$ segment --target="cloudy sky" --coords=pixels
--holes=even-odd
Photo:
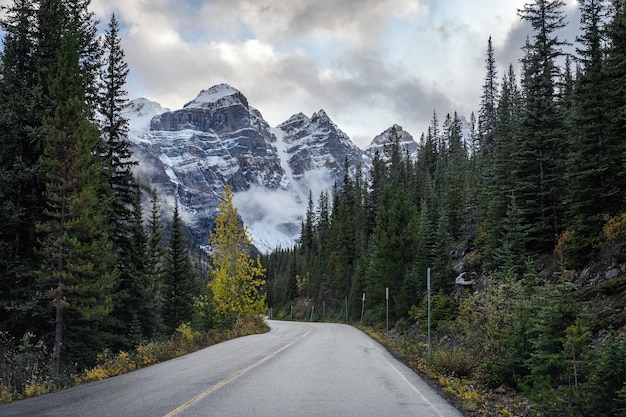
[[[374,136],[397,122],[418,139],[436,110],[440,117],[455,111],[467,117],[478,108],[485,73],[484,62],[488,37],[492,35],[500,76],[510,63],[517,64],[521,54],[520,49],[529,33],[528,26],[518,18],[516,10],[524,6],[524,0],[298,0],[92,0],[91,8],[104,24],[115,11],[122,28],[123,45],[130,70],[128,89],[131,98],[146,97],[172,109],[178,109],[197,95],[200,90],[219,83],[227,83],[240,90],[273,127],[297,112],[309,115],[323,108],[335,123],[361,147],[366,146]],[[578,24],[575,0],[566,0],[571,42]]]

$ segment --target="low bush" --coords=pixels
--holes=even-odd
[[[5,332],[0,332],[0,403],[7,402],[50,391],[54,385],[50,375],[50,355],[42,339],[37,341],[32,333],[27,333],[18,341],[11,337]]]
[[[432,349],[430,354],[427,354],[424,358],[424,364],[429,367],[433,368],[438,374],[451,375],[458,377],[466,377],[471,376],[476,365],[476,359],[465,350],[457,348],[444,346]]]
[[[34,340],[33,334],[27,333],[19,342],[11,338],[4,332],[0,332],[0,404],[49,392],[59,388],[95,381],[122,374],[198,350],[226,340],[248,335],[267,332],[269,328],[262,317],[255,315],[239,316],[231,329],[219,330],[214,329],[202,332],[194,331],[188,323],[182,323],[168,340],[144,342],[138,345],[134,351],[128,352],[121,351],[115,354],[107,349],[100,353],[97,358],[97,365],[69,378],[69,383],[55,383],[50,376],[50,355],[42,340]]]

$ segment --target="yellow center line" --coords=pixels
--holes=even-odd
[[[253,369],[272,357],[298,342],[312,331],[311,327],[307,332],[297,338],[293,341],[282,347],[276,351],[268,355],[256,362],[230,376],[219,382],[183,404],[165,415],[164,417],[172,417],[184,410],[211,393],[215,391],[229,382]]]

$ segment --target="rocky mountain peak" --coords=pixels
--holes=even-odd
[[[170,111],[170,109],[163,107],[159,103],[143,98],[138,98],[129,102],[126,107],[122,110],[121,114],[129,121],[129,127],[132,137],[132,132],[140,132],[145,130],[150,126],[150,122],[152,118],[163,113]]]
[[[288,133],[300,128],[306,123],[308,122],[309,118],[304,114],[300,112],[292,116],[286,121],[276,126],[283,131]]]
[[[214,109],[222,107],[228,107],[239,104],[248,107],[248,102],[245,96],[238,90],[227,84],[219,84],[204,90],[202,90],[195,99],[187,103],[183,107],[183,109]]]
[[[295,178],[299,179],[305,176],[307,172],[325,170],[329,172],[329,178],[338,179],[343,177],[343,168],[344,162],[347,158],[350,166],[355,166],[362,162],[362,152],[349,138],[346,134],[335,125],[323,109],[313,114],[310,118],[301,113],[293,116],[277,127],[283,131],[283,140],[288,147],[287,152],[291,155],[288,162]]]
[[[390,144],[392,132],[395,131],[399,139],[399,144],[402,149],[408,151],[412,159],[416,159],[419,145],[414,139],[412,135],[405,131],[401,126],[395,124],[375,137],[373,139],[370,145],[365,149],[365,153],[371,158],[373,158],[377,151],[382,158],[385,155],[384,148]]]
[[[404,131],[402,127],[396,124],[390,127],[372,139],[371,145],[379,145],[384,144],[389,142],[391,134],[394,128],[401,142],[409,142],[414,141],[413,137],[409,133]]]
[[[206,90],[202,90],[195,99],[189,102],[181,109],[164,113],[153,118],[150,124],[150,131],[174,131],[193,130],[207,133],[224,134],[235,132],[244,129],[254,129],[253,124],[258,117],[249,106],[246,97],[236,89],[226,84],[220,84]],[[262,135],[270,139],[269,125]]]

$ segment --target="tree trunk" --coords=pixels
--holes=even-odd
[[[62,284],[60,281],[56,292],[55,303],[56,314],[55,321],[55,336],[52,357],[52,377],[58,377],[60,373],[61,354],[63,335],[63,311],[62,288]]]

